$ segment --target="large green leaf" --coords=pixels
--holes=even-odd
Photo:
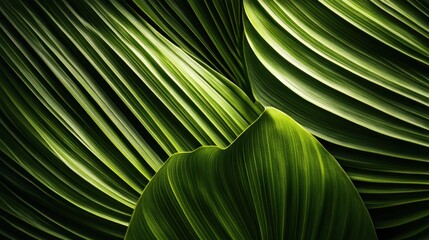
[[[246,74],[243,55],[243,42],[244,38],[243,23],[243,0],[220,0],[212,1],[190,0],[159,0],[155,1],[139,0],[134,0],[139,9],[153,21],[153,25],[160,28],[165,35],[169,37],[172,41],[194,57],[200,59],[211,66],[234,82],[243,89],[246,93],[251,94]]]
[[[245,32],[248,43],[246,51],[246,60],[249,78],[255,98],[268,106],[275,106],[288,114],[322,140],[322,144],[337,158],[356,185],[370,211],[380,237],[417,237],[428,236],[429,200],[429,93],[428,37],[425,28],[427,20],[419,11],[424,11],[424,7],[400,1],[292,1],[255,1],[247,0],[244,5],[245,11]]]
[[[336,161],[313,136],[288,116],[276,109],[268,108],[252,125],[229,146],[224,149],[217,147],[202,147],[191,153],[178,153],[171,157],[146,187],[136,207],[125,239],[308,239],[376,239],[375,232],[369,215],[358,193],[345,173]]]
[[[4,155],[1,160],[2,177],[1,208],[7,214],[53,236],[69,238],[97,236],[96,230],[100,231],[99,239],[105,236],[118,237],[122,236],[136,202],[148,181],[170,155],[179,151],[188,151],[203,145],[228,146],[262,111],[237,87],[217,72],[191,57],[160,35],[125,3],[114,1],[105,2],[91,1],[33,1],[31,5],[23,1],[0,1],[1,32],[0,37],[0,94],[1,134],[0,149]],[[43,188],[38,197],[55,198],[56,204],[40,204],[36,201],[25,197],[36,193],[29,187],[21,186],[21,182],[28,182],[28,174],[33,178],[28,184]],[[109,222],[105,225],[96,225],[90,230],[80,227],[79,218],[71,218],[64,205],[68,205],[76,216],[88,216],[88,222]],[[58,215],[70,220],[67,224],[60,221]],[[56,218],[46,211],[58,213]],[[16,198],[11,196],[9,192],[16,192]]]
[[[71,0],[49,1],[36,0],[28,1],[0,1],[0,149],[1,153],[0,204],[0,237],[24,239],[30,236],[41,238],[115,238],[123,235],[138,197],[149,180],[171,153],[193,150],[201,145],[228,146],[261,112],[249,99],[256,99],[268,106],[275,106],[287,113],[313,133],[336,158],[353,181],[371,214],[380,237],[423,238],[429,236],[429,177],[429,128],[428,5],[426,1],[262,1],[250,0],[243,1],[153,0],[95,1]],[[255,95],[248,97],[230,82],[235,82],[245,93]],[[81,221],[77,216],[84,216],[88,221]]]

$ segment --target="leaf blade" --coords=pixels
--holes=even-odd
[[[126,239],[137,239],[143,236],[150,238],[200,238],[204,239],[217,238],[256,238],[269,239],[300,238],[364,238],[377,239],[367,210],[353,185],[336,161],[310,134],[282,112],[269,108],[235,141],[228,148],[204,147],[189,153],[179,153],[172,156],[150,182],[140,198],[127,231]]]

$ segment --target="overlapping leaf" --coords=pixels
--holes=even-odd
[[[258,114],[259,110],[229,80],[240,86],[250,97],[285,111],[319,138],[323,144],[340,162],[357,187],[371,214],[380,237],[423,238],[429,236],[428,179],[429,145],[428,6],[425,1],[321,1],[256,1],[250,0],[242,1],[114,1],[113,2],[79,1],[39,1],[1,1],[0,83],[2,190],[1,199],[2,225],[0,232],[5,237],[22,239],[27,236],[71,238],[86,237],[121,237],[127,224],[138,195],[166,158],[175,152],[191,150],[201,145],[227,146]],[[73,217],[79,214],[100,225],[86,226]],[[52,210],[64,208],[69,212],[55,214]],[[44,198],[52,199],[52,206],[44,202]]]
[[[329,154],[315,138],[285,114],[275,109],[269,108],[241,135],[226,149],[215,147],[202,147],[191,153],[179,153],[172,156],[150,182],[140,198],[127,232],[126,239],[139,239],[143,236],[147,239],[334,239],[377,239],[368,212],[352,183],[333,157]]]
[[[203,144],[226,146],[258,116],[259,109],[236,87],[228,80],[205,65],[196,61],[162,37],[133,11],[128,5],[114,1],[107,3],[79,1],[59,1],[53,2],[35,1],[31,6],[19,1],[15,2],[1,1],[1,9],[1,103],[1,151],[6,155],[2,160],[2,202],[2,211],[54,236],[68,238],[96,236],[96,229],[101,235],[121,236],[139,195],[148,181],[168,156],[177,151],[189,151]],[[41,204],[23,197],[33,194],[30,187],[19,189],[20,183],[27,182],[36,186],[46,187],[38,197],[44,196],[54,199],[55,204]],[[89,230],[79,227],[79,218],[70,218],[68,211],[60,206],[67,205],[75,215],[88,216],[88,222],[111,222]],[[55,212],[70,221],[70,226],[54,219],[46,211]],[[17,201],[8,193],[16,191]],[[28,174],[32,176],[32,180],[26,179]],[[67,229],[57,228],[59,224]]]
[[[266,105],[276,106],[290,115],[322,140],[324,144],[337,159],[355,182],[374,219],[374,223],[381,237],[416,237],[427,236],[429,229],[427,223],[429,208],[428,176],[429,164],[429,69],[427,63],[429,40],[425,31],[424,19],[416,18],[422,14],[411,15],[406,13],[420,10],[409,4],[396,2],[386,3],[375,1],[346,2],[332,1],[327,2],[245,1],[245,31],[249,46],[246,55],[251,85],[256,98]]]
[[[429,90],[428,61],[429,51],[427,5],[424,1],[405,2],[401,1],[323,1],[319,2],[271,1],[246,0],[244,4],[245,56],[241,61],[247,70],[248,83],[243,85],[251,88],[255,98],[266,105],[275,106],[286,112],[321,139],[323,143],[339,160],[350,176],[354,179],[374,217],[380,236],[391,236],[406,237],[427,235],[427,204],[428,196],[427,186],[429,130]],[[184,28],[177,28],[177,32],[168,31],[174,24],[160,17],[152,19],[173,40],[177,34],[187,35],[197,24],[214,21],[208,17],[195,18],[187,14],[184,18],[189,20]],[[218,33],[216,38],[207,38],[208,43],[215,44],[220,38]],[[217,32],[212,28],[204,28],[208,32]],[[165,14],[165,19],[173,19],[170,14]],[[178,4],[175,11],[184,11]],[[211,8],[209,3],[203,8]],[[176,41],[179,46],[184,47],[180,42]],[[161,0],[158,5],[166,4]]]
[[[226,0],[210,1],[188,0],[184,1],[180,0],[158,1],[134,0],[137,6],[153,21],[155,26],[159,27],[171,40],[187,52],[191,53],[195,57],[205,62],[242,88],[246,93],[251,94],[243,60],[243,42],[244,38],[243,25],[243,0]]]

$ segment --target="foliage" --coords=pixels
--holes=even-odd
[[[429,237],[429,39],[428,3],[423,1],[320,1],[221,0],[217,1],[181,0],[87,1],[83,0],[29,1],[0,1],[1,32],[0,37],[0,80],[1,236],[5,238],[93,238],[102,239],[123,238],[135,208],[134,218],[144,219],[157,236],[171,233],[171,229],[193,230],[198,237],[209,238],[208,233],[233,236],[264,237],[284,231],[281,236],[303,237],[298,231],[304,232],[311,238],[328,231],[325,236],[344,237],[356,230],[373,237],[373,229],[366,215],[368,210],[379,238],[425,238]],[[319,221],[311,217],[321,215],[326,223],[315,229],[299,224]],[[313,197],[332,201],[331,212],[320,207]],[[130,231],[135,232],[148,230],[132,220]],[[191,195],[171,195],[173,185]],[[259,165],[252,174],[243,166]],[[141,211],[153,211],[154,217],[141,216]],[[275,206],[286,210],[264,214]],[[307,130],[302,128],[272,106],[287,114]],[[198,206],[204,215],[199,216],[191,206]],[[328,152],[305,131],[317,137]],[[254,206],[254,211],[244,212],[245,206]],[[251,215],[246,226],[243,213]],[[269,204],[255,198],[266,196]],[[177,212],[172,215],[165,211],[170,207]],[[356,217],[344,216],[350,210]],[[338,202],[340,194],[346,201]],[[233,207],[241,202],[246,205]]]
[[[352,183],[336,161],[313,136],[286,115],[278,110],[269,108],[225,150],[218,147],[202,147],[190,153],[173,154],[145,189],[136,207],[127,232],[126,239],[139,239],[142,235],[147,239],[250,239],[254,238],[271,239],[377,239],[367,210]]]

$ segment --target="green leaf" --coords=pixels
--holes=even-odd
[[[172,156],[150,182],[144,191],[133,214],[125,239],[213,239],[377,239],[368,213],[359,195],[348,177],[336,161],[313,136],[288,116],[276,109],[268,108],[254,123],[227,148],[211,147],[202,147],[190,153],[179,153]]]
[[[405,54],[427,65],[429,64],[429,46],[426,41],[429,37],[429,21],[424,13],[427,7],[419,6],[419,1],[411,2],[407,2],[395,0],[391,1],[371,1],[349,2],[328,1],[321,1],[324,5],[347,21],[380,41]]]
[[[419,3],[413,4],[402,1],[324,1],[320,2],[260,1],[246,0],[244,4],[245,12],[245,32],[248,43],[245,53],[249,80],[256,99],[266,106],[273,106],[285,112],[319,138],[324,146],[333,154],[356,185],[373,218],[380,237],[396,237],[401,238],[427,236],[429,212],[428,202],[429,168],[429,90],[428,39],[425,30],[427,18],[422,17],[423,8]],[[402,192],[407,187],[407,193]]]
[[[16,180],[10,180],[12,173],[4,180],[0,195],[7,203],[1,209],[14,217],[33,225],[37,229],[58,237],[73,238],[77,236],[91,238],[99,234],[100,238],[118,237],[127,225],[136,202],[148,181],[170,155],[179,151],[190,151],[202,145],[228,146],[263,110],[253,103],[242,91],[223,76],[201,62],[188,55],[156,31],[125,2],[71,1],[33,1],[31,5],[23,1],[0,1],[0,77],[0,116],[0,150],[5,156],[1,162],[2,175],[8,169],[18,175]],[[40,196],[48,196],[59,203],[50,205],[37,204],[29,199],[15,201],[7,194],[26,182],[28,173],[33,177],[32,184],[48,187]],[[105,226],[99,225],[91,230],[80,228],[79,218],[73,218],[67,213],[62,213],[63,205],[68,205],[77,216],[88,216],[90,222],[108,222]],[[67,224],[58,223],[45,211],[52,211],[71,221]],[[17,191],[18,196],[31,194],[31,187]],[[112,234],[105,228],[112,229]]]
[[[169,156],[177,152],[192,150],[202,145],[227,146],[263,111],[251,101],[255,99],[267,106],[275,106],[288,114],[314,134],[338,161],[353,181],[371,214],[379,237],[414,238],[427,238],[429,230],[428,186],[429,182],[429,83],[428,6],[425,1],[288,1],[224,0],[208,1],[192,0],[146,1],[142,0],[108,1],[23,1],[0,1],[0,159],[0,222],[0,238],[122,238],[140,193]]]
[[[246,74],[243,55],[243,42],[244,38],[243,23],[242,19],[243,15],[243,0],[223,0],[211,1],[189,0],[164,0],[156,1],[134,0],[136,4],[153,22],[153,26],[160,28],[165,35],[181,48],[194,57],[206,63],[234,82],[247,93],[251,95],[249,83]]]

